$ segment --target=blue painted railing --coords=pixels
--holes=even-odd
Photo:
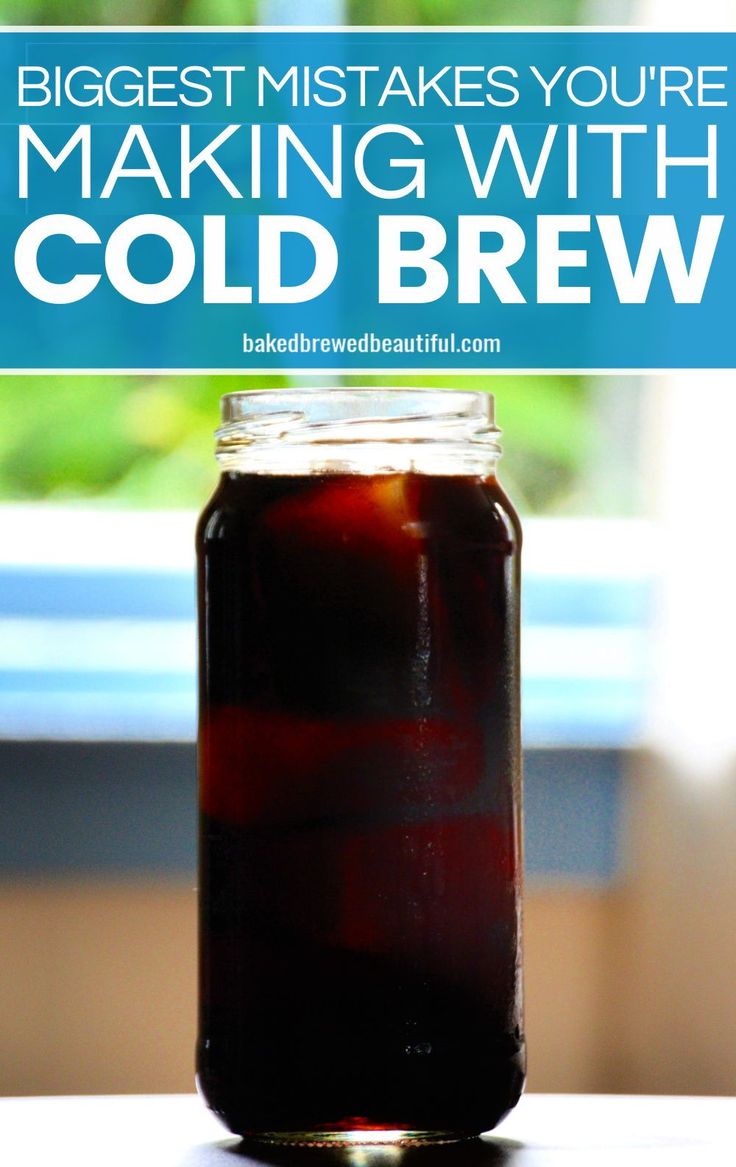
[[[191,556],[172,567],[62,562],[13,562],[6,545],[6,562],[0,562],[0,737],[133,740],[192,740],[195,722],[195,672],[194,583]],[[533,745],[621,747],[638,738],[646,694],[646,642],[652,599],[652,578],[631,569],[611,577],[609,567],[582,562],[579,574],[544,561],[544,554],[534,554],[524,576],[523,697],[526,744]]]

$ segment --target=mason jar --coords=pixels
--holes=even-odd
[[[519,1099],[524,1076],[520,933],[521,877],[519,687],[519,521],[495,474],[500,451],[491,394],[450,389],[330,389],[235,392],[224,396],[216,450],[222,476],[198,526],[200,673],[200,999],[197,1084],[207,1103],[232,1131],[247,1137],[295,1143],[372,1143],[452,1140],[492,1128]]]

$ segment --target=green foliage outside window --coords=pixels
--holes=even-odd
[[[289,383],[285,378],[218,377],[7,376],[0,378],[0,500],[98,500],[114,504],[156,507],[196,506],[205,498],[217,475],[212,450],[220,394],[239,388],[272,388]],[[400,383],[489,389],[496,394],[498,417],[508,437],[503,478],[524,510],[545,511],[577,509],[578,479],[588,458],[594,423],[589,385],[578,378],[558,376],[478,378],[419,377],[346,378],[352,384]]]
[[[581,7],[580,0],[348,0],[349,22],[354,24],[463,25],[565,25],[579,22]]]
[[[256,24],[264,7],[258,0],[0,0],[0,24],[153,25],[241,25]],[[582,0],[346,0],[345,6],[347,23],[357,24],[472,25],[565,25],[581,22]],[[317,14],[322,0],[312,0],[311,8]],[[299,12],[306,12],[310,6],[302,3]]]

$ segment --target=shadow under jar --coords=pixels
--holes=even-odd
[[[523,1084],[520,927],[521,862],[518,632],[520,527],[495,474],[498,448],[492,397],[482,392],[402,389],[251,391],[225,395],[216,451],[223,474],[198,526],[200,673],[200,1002],[197,1084],[206,1101],[232,1131],[247,1137],[295,1143],[418,1142],[464,1137],[492,1128],[518,1100]]]

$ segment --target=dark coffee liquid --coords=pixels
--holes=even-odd
[[[200,782],[201,800],[201,999],[198,1076],[206,1101],[236,1133],[394,1130],[476,1132],[492,1127],[518,1099],[523,1079],[523,1041],[520,1031],[518,760],[518,522],[496,480],[419,474],[288,476],[226,474],[199,527],[201,678]]]

